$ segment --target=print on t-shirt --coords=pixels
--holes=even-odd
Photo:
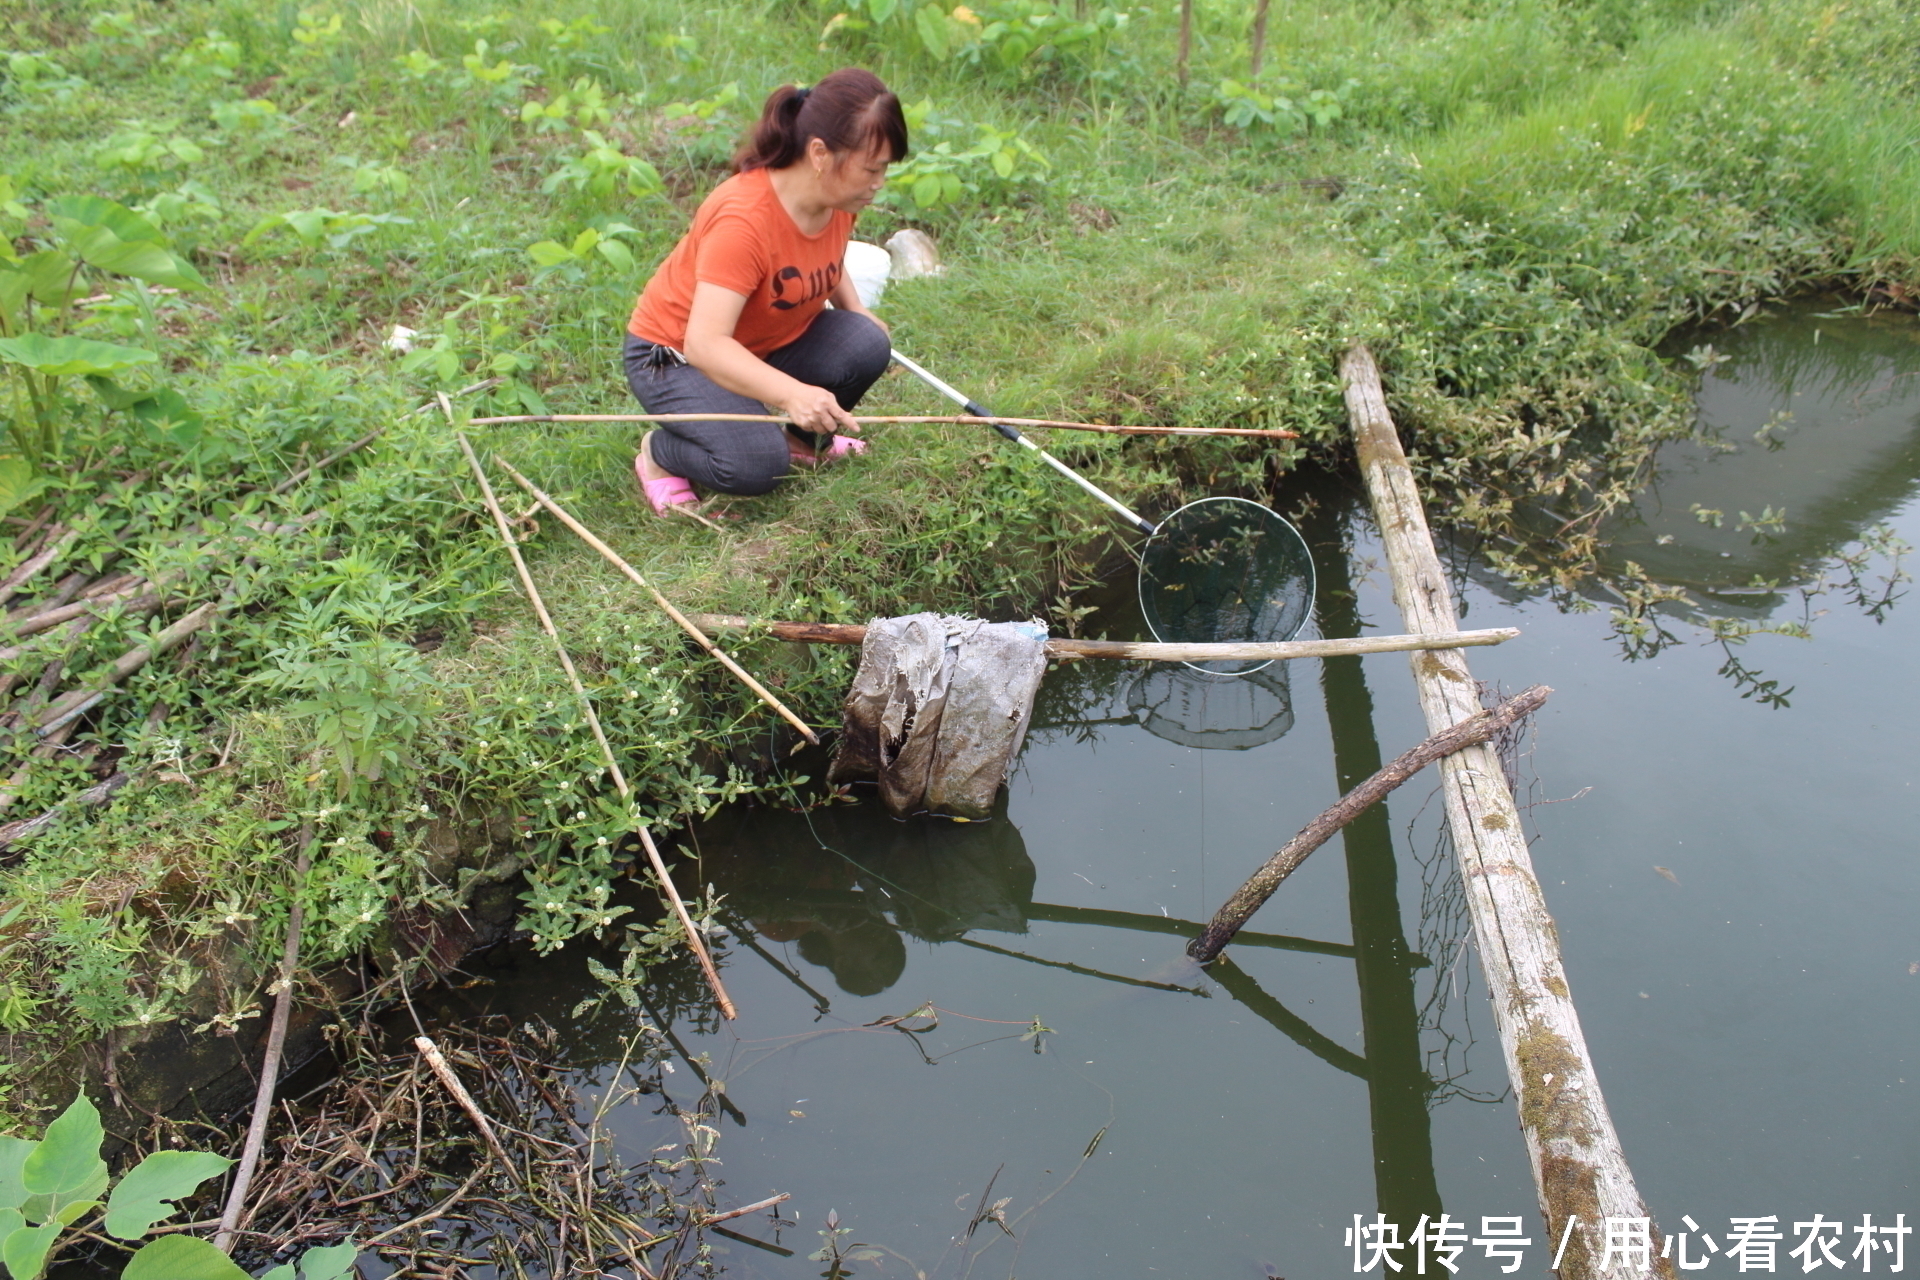
[[[774,297],[770,304],[776,310],[789,310],[831,293],[840,278],[842,264],[835,262],[804,274],[796,267],[789,265],[774,273],[771,282]],[[789,297],[789,281],[799,281],[805,278],[804,294]]]

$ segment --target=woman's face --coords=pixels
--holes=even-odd
[[[890,149],[882,142],[863,151],[828,153],[826,162],[817,169],[825,202],[830,206],[856,215],[871,203],[885,183],[890,162]]]

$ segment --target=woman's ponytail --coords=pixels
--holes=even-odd
[[[908,147],[907,130],[898,98],[873,73],[857,68],[841,68],[808,89],[784,84],[769,96],[746,144],[737,152],[733,166],[739,172],[760,168],[783,169],[804,156],[808,141],[817,137],[835,154],[885,146],[891,162],[905,158]]]

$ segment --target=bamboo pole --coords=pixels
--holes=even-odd
[[[552,641],[622,801],[632,805],[632,791],[612,749],[595,710],[537,588],[476,454],[462,432],[454,434],[479,484],[486,503],[542,627]],[[724,1017],[730,1020],[738,1016],[716,968],[651,836],[650,830],[634,811],[635,829],[664,894],[687,936],[687,946],[694,955]],[[451,421],[451,408],[443,402]]]
[[[1001,417],[992,418],[964,415],[934,416],[854,416],[853,421],[860,424],[912,424],[1009,425],[1027,428],[1073,430],[1108,434],[1231,437],[1267,439],[1298,439],[1297,432],[1279,429],[1186,427],[1146,425],[1118,425]],[[472,426],[554,422],[627,422],[660,423],[718,421],[790,423],[792,419],[779,415],[704,413],[679,413],[675,414],[630,414],[520,415],[470,419]]]
[[[1476,646],[1494,645],[1519,636],[1518,628],[1494,628],[1481,630],[1417,635],[1396,635],[1259,643],[1181,644],[1077,640],[1052,637],[1046,643],[1047,657],[1061,660],[1098,659],[1191,662],[1230,660],[1281,660]],[[763,629],[775,638],[806,643],[857,645],[864,642],[867,629],[865,625],[806,622],[763,622],[737,615],[694,613],[688,617],[706,631]]]
[[[1551,690],[1537,684],[1490,710],[1483,711],[1432,736],[1383,767],[1324,811],[1262,865],[1222,906],[1203,931],[1186,949],[1188,955],[1202,965],[1212,962],[1246,922],[1317,848],[1353,819],[1430,764],[1468,746],[1483,743],[1544,703]]]
[[[632,581],[643,588],[662,609],[705,650],[737,677],[763,702],[789,722],[811,743],[818,745],[819,740],[815,732],[723,651],[689,618],[674,606],[635,569],[556,502],[503,459],[495,455],[497,464],[542,506],[551,512],[579,537],[617,567]]]
[[[1646,1274],[1620,1254],[1605,1262],[1605,1219],[1648,1218],[1608,1112],[1568,987],[1554,925],[1533,869],[1519,817],[1497,754],[1484,743],[1449,756],[1440,763],[1443,795],[1499,1033],[1560,1280],[1641,1280]],[[1343,384],[1360,462],[1380,530],[1396,601],[1407,626],[1429,634],[1455,629],[1457,615],[1446,575],[1435,552],[1414,479],[1388,412],[1376,365],[1365,346],[1355,345],[1342,362]],[[1427,725],[1436,732],[1481,711],[1476,684],[1458,651],[1421,652],[1411,662]],[[1674,1273],[1655,1231],[1651,1274],[1671,1280]]]

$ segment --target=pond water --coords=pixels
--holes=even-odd
[[[827,1212],[882,1254],[855,1275],[1323,1277],[1354,1269],[1342,1235],[1357,1213],[1405,1224],[1444,1210],[1479,1235],[1483,1216],[1520,1216],[1533,1242],[1521,1271],[1538,1275],[1550,1259],[1429,773],[1317,852],[1204,977],[1181,960],[1187,938],[1254,867],[1346,788],[1425,735],[1404,654],[1277,666],[1255,683],[1087,662],[1049,674],[1003,811],[991,823],[891,822],[874,803],[727,814],[697,831],[706,876],[729,897],[725,977],[742,1016],[726,1027],[673,1015],[678,1043],[726,1088],[719,1156],[730,1204],[791,1191],[785,1226],[754,1216],[716,1242],[729,1277],[811,1277]],[[1518,625],[1521,639],[1467,654],[1478,678],[1507,687],[1554,686],[1519,762],[1534,851],[1601,1082],[1641,1189],[1662,1226],[1724,1237],[1730,1217],[1778,1216],[1784,1272],[1796,1221],[1920,1222],[1920,789],[1920,605],[1891,584],[1893,538],[1920,543],[1920,326],[1803,307],[1717,335],[1699,406],[1723,445],[1675,447],[1611,544],[1657,583],[1685,589],[1637,633],[1622,633],[1603,598],[1587,610],[1517,594],[1460,547],[1450,549],[1468,626]],[[1326,635],[1400,631],[1365,504],[1329,490],[1303,528],[1319,560],[1318,628]],[[509,951],[485,963],[494,985],[461,992],[441,1010],[541,1014],[573,1035],[568,1061],[589,1093],[621,1051],[617,1015],[586,1028],[566,1015],[590,986],[577,953],[542,962]],[[636,1153],[673,1137],[635,1107],[620,1132]],[[1807,628],[1721,643],[1713,626]],[[1495,1275],[1501,1265],[1469,1249],[1460,1274]],[[1004,1197],[1005,1227],[978,1214]]]

